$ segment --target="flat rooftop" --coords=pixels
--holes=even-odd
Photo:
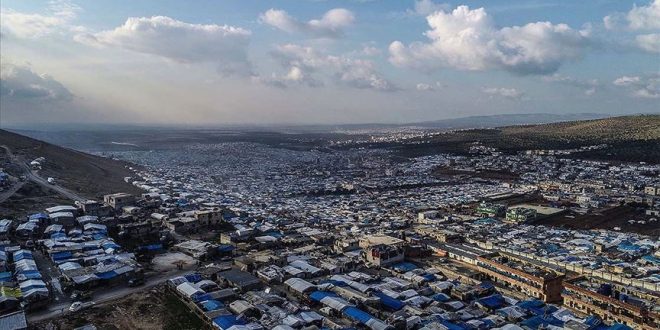
[[[386,235],[368,235],[360,238],[360,245],[366,247],[378,245],[399,245],[405,242],[401,239]]]
[[[528,204],[520,204],[518,205],[513,206],[510,208],[525,208],[532,209],[536,210],[537,213],[541,215],[549,215],[556,214],[565,210],[564,209],[558,208]]]

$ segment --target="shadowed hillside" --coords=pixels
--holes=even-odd
[[[493,129],[476,129],[451,132],[435,137],[426,144],[419,144],[389,145],[398,149],[404,156],[413,156],[443,152],[465,153],[473,142],[480,142],[488,146],[496,147],[502,151],[511,153],[529,149],[567,149],[591,145],[608,144],[608,148],[575,154],[572,156],[585,158],[624,161],[643,161],[657,163],[660,159],[660,115],[638,115],[634,116],[615,117],[602,119],[534,125],[512,126]]]
[[[127,163],[97,156],[61,147],[4,130],[0,130],[0,145],[7,145],[15,155],[21,157],[28,162],[39,157],[44,157],[45,161],[39,173],[43,177],[54,177],[61,186],[90,198],[98,198],[105,194],[116,192],[141,193],[140,189],[124,181],[124,177],[133,176],[132,172],[125,166],[133,166]]]

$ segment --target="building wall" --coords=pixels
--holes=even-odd
[[[580,314],[594,314],[600,316],[606,323],[622,323],[640,329],[658,329],[660,320],[655,315],[655,320],[647,311],[635,306],[583,289],[569,283],[565,283],[565,288],[563,296],[564,302],[564,306]]]

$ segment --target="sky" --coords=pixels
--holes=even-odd
[[[600,0],[581,1],[497,0],[482,1],[318,0],[133,1],[129,0],[59,1],[2,0],[0,23],[0,126],[91,123],[172,125],[404,123],[479,115],[527,113],[598,113],[618,115],[660,112],[660,0],[644,1]]]

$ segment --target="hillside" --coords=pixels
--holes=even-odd
[[[583,158],[626,161],[642,161],[658,163],[660,159],[660,115],[638,115],[634,116],[613,117],[601,119],[534,125],[511,126],[489,129],[475,129],[456,131],[441,135],[422,145],[408,144],[395,146],[404,156],[411,156],[444,152],[464,153],[473,142],[480,142],[488,146],[495,147],[505,152],[516,152],[529,149],[565,149],[591,145],[608,144],[608,148],[600,150],[585,152],[575,155]]]
[[[14,133],[4,130],[0,130],[0,145],[7,145],[15,155],[28,162],[39,157],[44,157],[45,161],[39,173],[42,177],[51,177],[56,178],[58,184],[85,197],[98,199],[105,194],[116,192],[141,193],[138,188],[124,181],[124,177],[133,176],[132,172],[127,168],[130,164],[61,147]]]

